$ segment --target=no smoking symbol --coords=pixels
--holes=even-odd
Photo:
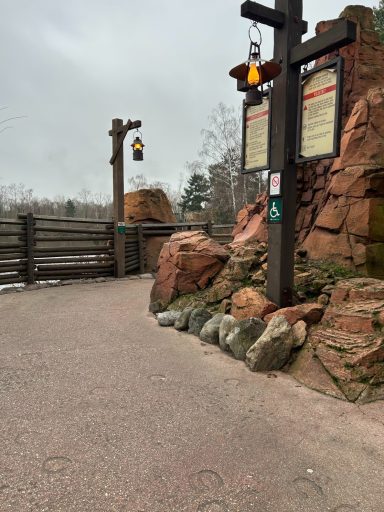
[[[278,187],[280,182],[280,180],[278,176],[274,176],[272,179],[272,183],[273,187]]]

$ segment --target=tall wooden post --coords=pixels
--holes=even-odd
[[[284,307],[292,305],[292,297],[294,281],[294,255],[297,184],[295,158],[297,113],[300,71],[290,66],[290,49],[301,42],[302,32],[302,0],[276,0],[275,8],[285,14],[285,22],[282,28],[274,31],[274,62],[281,62],[282,72],[274,81],[272,100],[271,159],[271,171],[281,171],[282,179],[282,205],[283,219],[281,224],[269,224],[268,241],[267,297],[279,306]]]
[[[113,163],[113,207],[114,229],[114,258],[115,278],[121,278],[125,276],[125,233],[118,230],[119,222],[124,222],[124,164],[123,145],[120,140],[125,137],[122,130],[123,124],[123,119],[112,119],[112,141],[113,155],[119,146],[120,146]]]
[[[241,15],[254,21],[274,27],[274,60],[282,65],[282,73],[273,80],[272,105],[272,114],[270,170],[281,173],[282,181],[281,187],[282,215],[281,223],[269,223],[268,245],[267,297],[281,307],[293,305],[295,229],[297,187],[296,166],[295,161],[299,96],[300,66],[355,41],[356,37],[356,24],[349,20],[343,20],[330,30],[301,43],[302,34],[307,31],[307,24],[302,18],[302,0],[275,0],[275,10],[251,0],[246,0],[241,7]]]
[[[34,238],[35,232],[34,223],[35,225],[33,213],[27,213],[26,220],[26,231],[27,253],[27,284],[35,284],[35,273],[34,250],[34,245],[35,243]]]

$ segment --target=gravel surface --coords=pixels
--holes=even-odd
[[[0,296],[0,511],[129,512],[384,512],[384,402],[359,406],[339,401],[302,387],[283,373],[255,374],[215,346],[203,344],[197,337],[158,326],[156,320],[146,311],[152,281],[148,279],[77,285]]]

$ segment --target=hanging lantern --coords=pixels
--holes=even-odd
[[[262,103],[263,91],[263,84],[269,82],[281,73],[281,65],[272,61],[266,61],[261,59],[260,54],[260,48],[262,40],[260,31],[254,21],[249,30],[250,47],[247,61],[233,68],[229,73],[230,76],[238,80],[238,90],[246,93],[245,103],[250,106],[255,105],[259,105]],[[251,30],[253,27],[257,29],[259,36],[260,42],[258,43],[252,40],[251,35]]]
[[[143,144],[141,139],[142,135],[140,131],[136,130],[134,137],[133,144],[132,142],[131,146],[133,149],[133,160],[136,161],[142,161],[143,159],[143,149],[145,145]]]

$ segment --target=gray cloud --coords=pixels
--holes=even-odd
[[[176,181],[186,162],[195,159],[201,143],[200,130],[207,125],[207,117],[220,100],[228,105],[238,106],[242,99],[228,75],[229,69],[246,58],[248,47],[247,30],[250,23],[239,16],[241,2],[233,0],[196,0],[192,2],[172,0],[138,2],[131,0],[65,0],[5,0],[2,5],[2,17],[0,23],[0,59],[2,66],[2,78],[0,104],[8,106],[0,118],[22,115],[29,117],[13,121],[13,128],[0,133],[0,184],[23,182],[39,195],[76,194],[81,188],[111,193],[111,169],[108,163],[111,152],[111,142],[108,132],[113,117],[141,119],[145,154],[144,162],[132,162],[129,144],[133,134],[128,135],[125,148],[127,177],[142,172],[149,178],[171,182]],[[305,1],[304,16],[310,23],[308,37],[313,35],[316,21],[337,17],[346,4],[341,0]],[[265,27],[263,49],[266,59],[272,56],[272,30]],[[359,1],[366,6],[378,5],[376,1]],[[273,6],[273,1],[265,1],[265,5]]]

